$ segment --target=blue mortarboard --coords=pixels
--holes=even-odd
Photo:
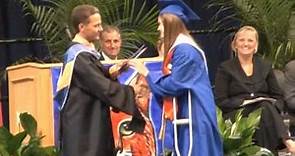
[[[196,22],[194,21],[200,20],[200,17],[188,6],[181,0],[159,0],[160,14],[166,13],[170,13],[175,15],[182,19],[182,20],[187,26],[190,25],[191,22]]]

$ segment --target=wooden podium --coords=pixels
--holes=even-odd
[[[38,124],[38,128],[37,132],[41,132],[41,134],[46,136],[42,140],[42,145],[46,146],[50,145],[54,145],[54,122],[53,91],[52,82],[51,67],[60,67],[63,65],[61,63],[55,64],[45,64],[31,63],[21,64],[22,65],[11,66],[7,68],[8,74],[9,96],[9,116],[10,130],[12,133],[16,133],[22,131],[21,126],[19,120],[19,114],[23,112],[27,112],[32,115],[36,118]]]
[[[21,126],[19,120],[19,114],[23,112],[27,112],[34,116],[37,121],[38,125],[38,132],[41,132],[46,137],[42,139],[42,145],[46,146],[53,145],[57,143],[58,133],[57,129],[58,125],[56,117],[58,114],[56,110],[57,106],[53,98],[55,91],[56,82],[53,82],[53,80],[57,80],[56,73],[54,75],[51,69],[56,68],[60,71],[63,63],[53,64],[45,64],[31,63],[21,64],[22,65],[11,66],[7,68],[8,73],[9,101],[9,118],[10,130],[12,133],[16,133],[22,131]],[[163,60],[160,58],[147,58],[145,59],[138,59],[144,62],[145,61],[152,61]],[[112,64],[118,62],[118,61],[106,62],[101,63],[108,64]]]

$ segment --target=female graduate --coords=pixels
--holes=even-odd
[[[168,106],[172,103],[171,99],[176,97],[178,106],[177,113],[177,119],[188,118],[188,104],[189,106],[188,94],[191,93],[192,121],[192,149],[189,155],[189,125],[182,125],[177,127],[178,145],[181,156],[193,155],[194,156],[223,156],[222,144],[217,125],[216,112],[216,108],[208,76],[208,72],[204,53],[190,35],[188,30],[185,24],[193,20],[197,20],[199,17],[187,6],[181,0],[160,0],[159,4],[161,8],[160,14],[158,18],[158,31],[160,31],[160,38],[163,38],[164,42],[164,48],[163,75],[159,76],[157,73],[149,72],[143,64],[134,60],[130,62],[130,65],[135,67],[138,72],[146,77],[146,79],[153,94],[162,98],[163,102],[163,110],[165,119],[175,120],[170,113],[166,106]]]

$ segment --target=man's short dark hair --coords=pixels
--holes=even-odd
[[[72,27],[73,26],[76,32],[79,32],[79,25],[80,23],[84,23],[87,24],[89,22],[88,19],[91,15],[98,13],[99,13],[99,9],[92,5],[80,5],[76,6],[72,11],[71,16]]]
[[[104,25],[103,28],[103,32],[110,32],[115,31],[119,33],[120,33],[120,30],[117,26],[113,25]]]
[[[114,31],[117,32],[120,36],[121,38],[121,33],[119,28],[117,26],[113,25],[104,25],[103,28],[103,30],[100,34],[100,38],[103,38],[103,34],[106,33],[110,33]]]

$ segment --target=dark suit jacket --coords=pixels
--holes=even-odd
[[[247,99],[251,99],[259,97],[271,97],[277,99],[276,106],[279,110],[282,110],[284,106],[283,95],[280,89],[276,79],[274,75],[272,67],[270,63],[254,55],[253,60],[253,66],[254,70],[252,76],[247,76],[243,70],[237,57],[230,60],[223,62],[218,69],[216,74],[215,85],[215,93],[216,101],[217,105],[221,108],[224,113],[233,111],[239,108],[243,101]]]

